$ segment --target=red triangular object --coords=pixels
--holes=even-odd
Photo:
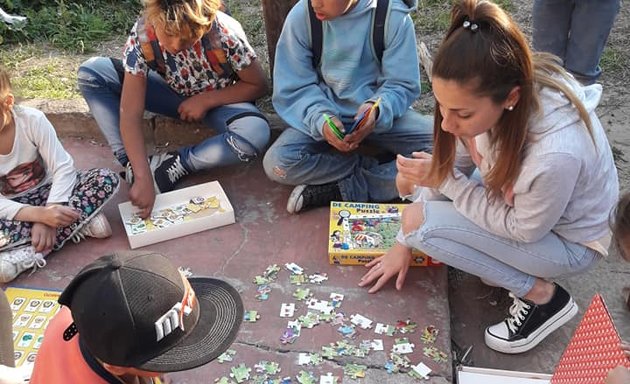
[[[630,362],[620,347],[621,340],[602,297],[597,293],[592,300],[561,358],[551,379],[551,384],[603,384],[609,370],[619,365],[624,365],[630,369]]]

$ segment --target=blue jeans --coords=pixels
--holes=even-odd
[[[533,8],[533,45],[535,50],[549,52],[559,56],[563,61],[564,67],[585,85],[593,84],[601,74],[599,62],[615,18],[620,8],[620,0],[535,0]]]
[[[393,200],[399,196],[395,184],[396,169],[395,161],[381,163],[375,158],[354,152],[348,153],[341,153],[324,141],[316,141],[312,137],[293,128],[287,128],[268,150],[263,160],[264,170],[270,179],[283,184],[294,185],[304,184],[311,185],[318,185],[336,182],[345,201],[365,202],[370,201],[379,202]],[[366,143],[395,154],[409,155],[414,151],[431,151],[433,124],[432,120],[409,109],[401,118],[395,120],[391,131],[381,134],[371,134],[365,139]]]
[[[219,133],[195,145],[180,148],[179,152],[182,162],[189,172],[193,172],[211,168],[249,161],[263,154],[270,137],[270,128],[264,115],[250,102],[225,105],[209,110],[203,120],[203,124]],[[109,58],[95,57],[88,60],[81,65],[78,72],[78,86],[90,109],[98,125],[118,160],[125,166],[127,159],[120,132],[120,104],[122,88],[122,73],[116,69]],[[148,74],[145,107],[148,111],[179,119],[178,106],[186,99],[172,90],[159,74],[151,70]]]
[[[549,279],[564,277],[584,272],[601,259],[601,254],[580,244],[571,242],[551,232],[537,242],[525,243],[495,235],[481,228],[458,212],[451,201],[442,201],[432,200],[414,204],[423,204],[425,222],[417,229],[402,236],[406,245],[420,250],[443,263],[477,276],[490,283],[504,288],[523,298],[533,287],[536,278]]]

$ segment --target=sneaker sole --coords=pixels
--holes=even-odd
[[[307,186],[307,185],[302,184],[304,185],[299,185],[294,188],[289,197],[287,202],[287,206],[286,208],[288,212],[288,213],[293,214],[299,212],[299,208],[297,211],[296,209],[299,198],[302,193]]]
[[[516,354],[528,351],[535,347],[550,334],[565,324],[578,313],[578,307],[572,298],[565,307],[550,319],[536,332],[532,334],[527,338],[512,342],[508,342],[490,334],[487,327],[484,334],[485,342],[488,347],[496,351],[508,354]]]

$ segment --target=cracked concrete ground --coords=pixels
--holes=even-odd
[[[284,207],[291,188],[271,182],[265,176],[258,161],[244,166],[221,169],[186,179],[184,185],[219,180],[235,209],[236,224],[175,239],[146,247],[165,253],[178,265],[188,268],[196,275],[207,275],[225,278],[241,292],[246,310],[258,310],[262,318],[256,323],[244,323],[233,347],[238,352],[233,362],[221,364],[214,362],[195,370],[173,374],[176,383],[212,383],[214,379],[229,375],[231,367],[244,363],[251,368],[261,360],[277,361],[282,368],[281,377],[294,376],[305,367],[297,366],[298,352],[320,352],[322,346],[340,340],[342,336],[329,324],[323,323],[311,329],[303,329],[296,343],[283,345],[279,340],[287,321],[279,317],[281,303],[297,302],[296,316],[306,313],[304,305],[291,298],[296,286],[290,284],[287,271],[281,271],[268,300],[260,303],[255,299],[256,287],[252,282],[254,276],[262,273],[269,264],[295,262],[311,273],[328,273],[329,280],[320,286],[307,284],[317,299],[327,299],[332,291],[346,295],[341,309],[348,317],[358,312],[374,321],[393,325],[399,320],[411,319],[419,324],[416,333],[406,335],[416,347],[414,353],[409,356],[412,363],[425,362],[433,371],[428,383],[447,383],[451,381],[450,340],[450,318],[447,295],[447,272],[445,267],[413,268],[407,276],[407,282],[402,292],[397,292],[392,284],[378,294],[371,295],[356,285],[364,272],[364,267],[330,266],[327,255],[328,209],[323,208],[296,215],[289,215]],[[114,250],[129,248],[117,205],[128,200],[128,190],[124,182],[118,195],[104,210],[112,225],[113,237],[104,240],[92,239],[76,244],[68,244],[61,250],[47,257],[48,265],[30,276],[26,272],[10,285],[63,289],[80,268],[100,256]],[[320,375],[329,372],[343,378],[343,365],[350,361],[368,366],[367,376],[361,382],[367,384],[388,382],[409,383],[416,381],[406,374],[388,375],[384,368],[388,353],[374,352],[364,359],[344,357],[305,369]],[[106,167],[118,170],[109,149],[90,139],[64,138],[63,144],[73,157],[78,168]],[[438,364],[422,355],[421,329],[434,324],[440,331],[435,346],[449,356],[449,360]],[[392,348],[394,338],[376,334],[371,330],[361,330],[359,336],[351,342],[357,345],[363,339],[383,338],[387,352]],[[350,383],[355,381],[344,378],[343,382]]]

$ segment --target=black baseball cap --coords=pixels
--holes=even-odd
[[[204,277],[186,278],[163,254],[147,251],[125,251],[101,257],[81,270],[59,297],[59,303],[70,308],[74,322],[64,333],[64,339],[73,338],[73,328],[78,332],[81,343],[92,356],[108,364],[154,372],[172,372],[190,369],[206,364],[227,350],[235,338],[243,318],[243,305],[239,293],[225,281]]]

